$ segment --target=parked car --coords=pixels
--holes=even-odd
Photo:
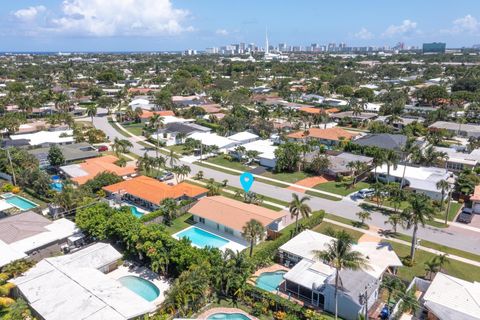
[[[158,180],[163,182],[164,181],[170,180],[174,178],[174,174],[171,172],[167,172],[162,175],[158,177]]]
[[[373,196],[375,192],[374,189],[366,188],[367,189],[362,189],[357,192],[356,195],[358,197],[362,199]]]
[[[99,152],[103,152],[108,151],[108,146],[104,145],[100,145],[102,146],[98,146],[97,149]]]
[[[457,219],[458,222],[466,223],[467,224],[471,222],[473,218],[473,212],[471,208],[463,208]]]

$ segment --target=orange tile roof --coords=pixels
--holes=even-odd
[[[471,201],[480,201],[480,185],[476,185],[478,186],[475,186],[474,192],[472,196],[470,198]]]
[[[217,113],[221,111],[221,106],[218,104],[208,104],[204,105],[199,106],[207,113]]]
[[[323,110],[323,109],[311,107],[303,107],[299,108],[299,112],[300,111],[312,114],[319,114],[326,111]]]
[[[357,134],[351,133],[343,129],[334,127],[334,128],[321,129],[319,128],[309,128],[308,131],[309,132],[308,137],[321,139],[339,141],[341,137],[342,137],[348,140],[358,135]],[[305,134],[304,136],[305,131],[298,131],[288,135],[289,138],[298,139],[305,139]]]
[[[341,111],[340,109],[336,108],[328,108],[330,109],[325,109],[325,112],[328,113],[337,113]]]
[[[175,116],[174,112],[170,110],[165,110],[161,111],[143,111],[141,115],[140,114],[140,118],[145,119],[151,118],[153,115],[157,114],[163,117],[164,116]]]
[[[154,89],[148,88],[129,88],[128,91],[128,93],[148,93],[152,91],[156,91]]]
[[[81,176],[72,178],[72,181],[80,185],[95,177],[98,174],[104,172],[111,172],[116,174],[120,176],[126,176],[134,174],[136,171],[136,166],[131,166],[121,167],[116,165],[115,163],[118,159],[117,157],[110,155],[89,159],[84,162],[79,164],[80,168],[88,174],[85,176]]]
[[[145,176],[140,176],[127,180],[108,186],[102,188],[108,193],[123,192],[158,205],[165,199],[170,198],[177,199],[185,195],[189,197],[196,197],[208,192],[209,191],[205,188],[193,185],[183,182],[173,186],[168,185],[155,179]]]
[[[239,201],[220,196],[201,198],[188,212],[198,216],[218,223],[238,231],[242,231],[243,226],[252,219],[254,219],[266,226],[270,224],[274,221],[282,218],[287,215],[286,211],[277,212],[257,205],[244,203]]]

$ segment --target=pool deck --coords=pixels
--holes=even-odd
[[[287,271],[287,273],[289,269],[286,267],[279,264],[273,264],[273,265],[259,269],[253,274],[252,279],[248,279],[250,280],[246,281],[253,285],[255,285],[256,278],[260,276],[263,273],[270,272],[283,271]]]
[[[259,319],[255,317],[238,308],[222,308],[218,307],[220,308],[213,308],[206,311],[201,314],[196,318],[199,319],[206,319],[210,316],[214,314],[221,313],[230,314],[239,313],[244,315],[248,317],[249,319],[253,320],[257,320]]]
[[[225,251],[226,249],[230,249],[234,251],[241,251],[248,247],[248,243],[231,235],[221,232],[213,228],[211,228],[203,224],[198,223],[188,227],[172,235],[175,239],[179,239],[178,234],[183,232],[194,227],[205,231],[225,239],[230,242],[219,248],[221,251]],[[196,245],[192,243],[192,245]]]
[[[169,289],[170,285],[165,279],[161,277],[157,274],[149,269],[142,267],[134,267],[130,268],[122,265],[115,270],[107,274],[110,278],[117,280],[125,276],[136,276],[150,281],[157,286],[160,291],[160,295],[154,300],[151,302],[158,306],[165,300],[165,292]]]

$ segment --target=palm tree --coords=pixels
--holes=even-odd
[[[175,153],[173,149],[171,149],[168,156],[169,160],[169,165],[170,167],[174,167],[176,163],[177,163],[180,158],[180,156],[179,155]]]
[[[409,229],[413,227],[413,231],[411,245],[410,258],[413,263],[414,258],[417,241],[417,233],[419,226],[424,227],[427,220],[432,220],[434,215],[434,209],[432,205],[431,201],[427,196],[423,194],[419,194],[415,193],[410,196],[408,200],[409,204],[407,208],[403,210],[402,215],[402,219],[405,223],[405,227]]]
[[[361,224],[364,225],[365,225],[365,220],[371,220],[371,213],[367,211],[359,211],[361,212],[357,212],[356,215],[361,221]]]
[[[265,228],[258,220],[252,219],[244,225],[242,235],[247,241],[250,241],[250,250],[249,254],[251,258],[253,252],[253,248],[254,244],[263,239],[265,232]]]
[[[156,157],[158,157],[159,141],[159,133],[158,131],[159,129],[164,127],[164,119],[159,114],[155,114],[150,118],[149,123],[149,125],[154,131],[156,135]]]
[[[296,193],[292,193],[292,198],[293,198],[289,205],[289,211],[291,215],[292,218],[295,218],[295,234],[297,233],[298,229],[298,220],[300,215],[303,219],[309,216],[312,210],[311,209],[307,203],[306,205],[306,201],[310,200],[310,197],[306,196],[300,198]]]
[[[147,152],[145,152],[143,157],[140,157],[138,160],[137,164],[140,170],[145,172],[147,176],[150,175],[151,171],[154,166],[153,162],[153,158],[149,157]]]
[[[244,155],[246,151],[246,148],[243,146],[237,146],[234,150],[237,156],[239,161],[242,162],[243,160]]]
[[[377,184],[378,182],[377,167],[378,167],[382,166],[385,162],[385,155],[381,150],[377,149],[375,149],[372,155],[373,158],[372,163],[373,167],[374,165],[374,173]]]
[[[391,304],[390,303],[391,297],[394,292],[402,292],[405,290],[405,286],[403,282],[397,277],[393,275],[385,275],[382,280],[381,285],[383,289],[387,290],[388,294],[387,299],[387,305]]]
[[[387,165],[387,181],[390,181],[390,168],[393,167],[395,171],[397,168],[399,161],[399,157],[397,153],[393,151],[388,151],[385,158],[385,162]]]
[[[352,187],[355,187],[356,182],[358,177],[362,171],[366,170],[367,165],[363,162],[358,160],[354,161],[352,161],[347,164],[347,168],[351,169],[352,171],[353,178]]]
[[[210,179],[207,184],[206,186],[208,190],[207,196],[215,196],[220,194],[220,188],[218,184],[216,183],[214,179]]]
[[[336,234],[337,237],[328,244],[326,250],[315,250],[314,252],[315,258],[327,264],[336,269],[335,276],[335,290],[334,294],[335,304],[335,320],[338,316],[338,290],[341,270],[346,269],[357,270],[363,267],[367,267],[367,260],[363,257],[361,253],[352,249],[354,242],[352,237],[343,230]]]
[[[394,213],[389,215],[387,220],[385,222],[386,224],[390,224],[392,227],[393,232],[396,233],[397,231],[397,227],[402,221],[402,217],[398,214]]]
[[[166,198],[161,202],[164,221],[164,223],[168,226],[170,226],[173,219],[174,220],[177,216],[178,212],[178,208],[177,204],[175,200],[171,198]]]
[[[448,254],[444,253],[444,254],[437,255],[436,258],[437,261],[439,266],[439,271],[442,271],[444,265],[446,265],[450,263],[450,260],[448,258]]]
[[[424,263],[426,273],[425,277],[429,279],[430,280],[432,280],[434,275],[439,271],[439,266],[437,261],[434,258]]]
[[[442,179],[436,183],[436,186],[437,190],[441,190],[441,195],[440,210],[443,210],[445,196],[445,192],[449,190],[450,186],[450,185],[447,180]]]
[[[91,117],[91,120],[93,124],[93,117],[96,116],[97,112],[97,105],[93,104],[89,104],[91,105],[88,105],[86,111],[87,115]]]

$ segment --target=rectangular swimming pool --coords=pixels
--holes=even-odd
[[[20,196],[15,195],[10,193],[2,195],[2,198],[4,198],[6,202],[14,206],[23,211],[29,210],[34,208],[38,206],[37,204]]]
[[[192,243],[194,245],[202,248],[207,247],[221,248],[222,247],[230,242],[229,240],[223,238],[211,233],[197,227],[193,226],[180,232],[175,235],[178,239],[184,238],[188,238]]]

